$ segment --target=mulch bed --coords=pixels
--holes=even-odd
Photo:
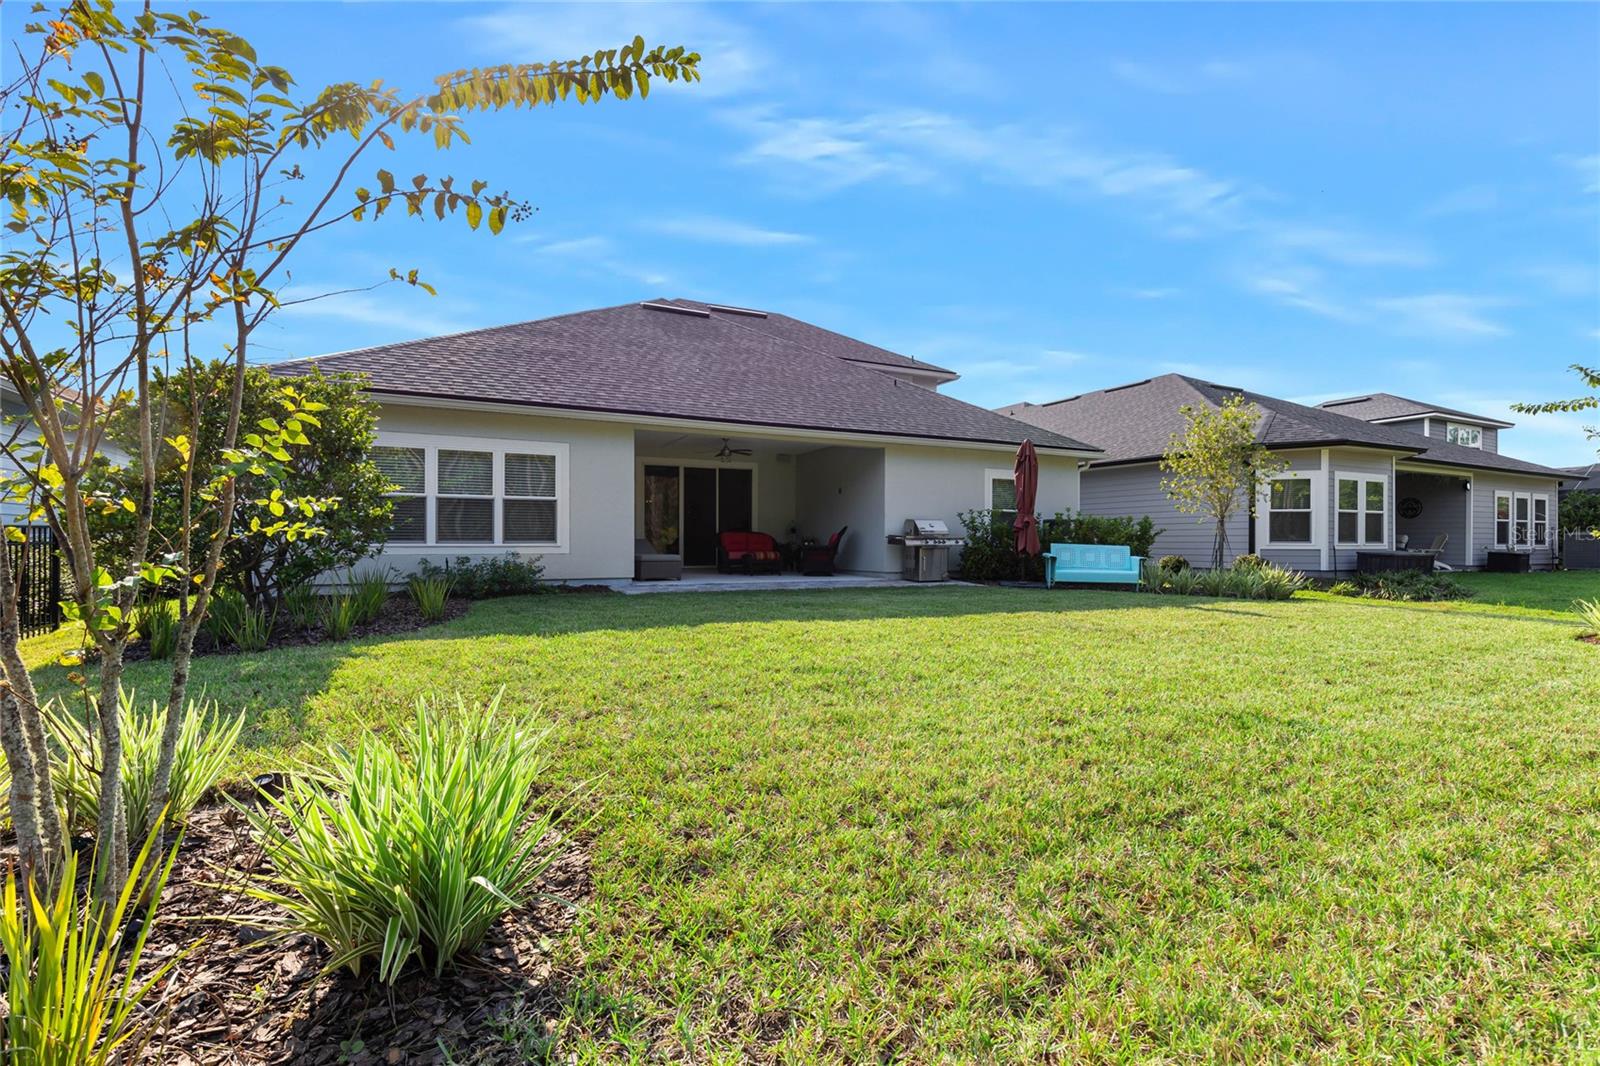
[[[360,979],[343,970],[325,975],[328,952],[306,936],[268,943],[248,919],[272,912],[273,906],[244,896],[236,887],[264,863],[239,812],[223,804],[194,812],[147,948],[153,965],[199,941],[169,980],[169,1014],[160,1036],[142,1060],[189,1066],[346,1063],[353,1064],[509,1063],[526,1061],[521,1052],[493,1034],[500,1020],[514,1016],[519,1031],[537,1030],[562,1008],[567,976],[554,969],[550,953],[554,940],[568,931],[591,894],[588,851],[579,841],[562,840],[563,854],[550,867],[538,888],[549,896],[500,920],[483,943],[438,980],[419,970],[407,973],[391,988],[379,983],[368,968]]]

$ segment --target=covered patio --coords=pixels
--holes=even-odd
[[[702,581],[714,586],[780,579],[790,588],[804,547],[823,545],[841,529],[847,530],[833,561],[834,569],[884,577],[898,572],[882,541],[886,449],[812,439],[640,429],[635,432],[635,537],[657,554],[682,559],[682,583]],[[755,532],[770,535],[780,555],[769,574],[718,574],[718,539],[725,532]]]
[[[1396,470],[1395,513],[1395,547],[1413,551],[1427,549],[1443,537],[1444,541],[1438,561],[1458,570],[1470,565],[1469,554],[1471,547],[1472,480],[1470,476],[1419,471],[1398,466]]]

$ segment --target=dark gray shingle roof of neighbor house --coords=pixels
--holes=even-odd
[[[1396,419],[1433,414],[1444,415],[1491,426],[1510,427],[1512,423],[1434,404],[1429,404],[1387,393],[1373,393],[1367,395],[1324,401],[1319,407],[1364,420]]]
[[[1274,449],[1351,445],[1414,453],[1407,458],[1430,463],[1561,477],[1562,472],[1491,452],[1457,446],[1410,431],[1374,424],[1331,411],[1176,374],[1170,374],[1127,385],[1093,392],[1041,405],[1026,403],[999,408],[999,412],[1057,432],[1097,442],[1106,452],[1094,465],[1150,461],[1163,455],[1173,434],[1182,432],[1184,422],[1180,409],[1183,405],[1219,405],[1229,396],[1239,394],[1263,411],[1257,439]]]
[[[729,313],[685,313],[632,303],[538,320],[279,363],[270,368],[274,374],[291,376],[321,370],[367,374],[371,391],[433,399],[490,402],[569,410],[964,442],[1017,444],[1030,436],[1038,447],[1091,451],[1099,448],[1057,433],[1036,430],[988,410],[887,375],[842,352],[882,351],[792,319],[762,320]]]
[[[1600,492],[1600,462],[1591,464],[1562,468],[1567,473],[1577,479],[1576,483],[1570,483],[1567,487],[1574,490]]]

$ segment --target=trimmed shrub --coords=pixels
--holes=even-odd
[[[1143,590],[1160,594],[1206,596],[1261,600],[1286,600],[1310,583],[1304,574],[1264,562],[1258,565],[1224,570],[1184,568],[1172,570],[1164,569],[1160,563],[1146,562],[1140,585]]]
[[[1330,587],[1329,591],[1337,594],[1395,601],[1422,602],[1460,600],[1473,596],[1473,591],[1445,574],[1414,570],[1370,574],[1359,573]]]
[[[961,513],[958,518],[965,531],[966,546],[962,549],[960,565],[962,576],[969,580],[1043,580],[1042,557],[1024,557],[1016,553],[1011,513],[980,509]],[[1156,528],[1150,518],[1057,515],[1039,520],[1040,543],[1046,550],[1051,543],[1116,544],[1128,546],[1134,555],[1148,556],[1153,541],[1163,531]]]
[[[1235,571],[1259,570],[1268,565],[1267,561],[1258,555],[1251,553],[1246,553],[1238,556],[1234,561],[1232,567]]]
[[[168,823],[181,824],[218,781],[241,734],[244,716],[224,717],[214,702],[202,706],[191,700],[183,713],[169,786]],[[44,710],[52,744],[52,775],[73,827],[91,831],[98,825],[100,773],[91,768],[100,766],[98,729],[90,729],[59,702],[51,702]],[[118,711],[122,732],[122,790],[130,841],[142,840],[151,828],[149,811],[166,717],[164,704],[152,700],[146,713],[136,708],[134,691],[122,692]]]
[[[1162,572],[1168,573],[1190,569],[1190,563],[1186,558],[1180,555],[1169,555],[1161,556],[1157,565]]]
[[[1600,536],[1600,491],[1592,491],[1584,490],[1571,493],[1559,503],[1559,527],[1569,533],[1591,531]]]
[[[259,805],[240,805],[275,872],[248,889],[252,896],[276,904],[284,913],[271,928],[275,938],[306,933],[331,949],[330,968],[345,967],[357,975],[373,964],[380,980],[391,985],[412,960],[438,976],[460,952],[476,945],[498,917],[531,901],[539,878],[558,853],[549,840],[558,810],[534,793],[545,772],[544,736],[500,719],[497,698],[485,707],[466,707],[459,698],[448,716],[419,703],[413,723],[383,736],[368,734],[353,752],[330,748],[322,764],[291,775],[281,796],[263,795]]]
[[[477,560],[462,555],[441,567],[426,559],[420,561],[417,569],[418,575],[426,579],[450,579],[455,594],[471,599],[479,599],[539,593],[551,590],[543,580],[543,565],[538,557],[527,559],[508,551],[501,557]]]

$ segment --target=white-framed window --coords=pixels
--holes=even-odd
[[[503,543],[538,543],[556,541],[559,512],[559,502],[556,490],[556,458],[554,454],[507,452],[504,456],[504,494],[501,530],[501,538]]]
[[[997,514],[1015,515],[1017,508],[1014,474],[1012,470],[996,468],[985,470],[985,501],[988,508]]]
[[[396,486],[394,519],[387,548],[413,552],[425,546],[529,546],[549,555],[567,552],[568,513],[566,508],[568,444],[380,432],[374,454],[380,468]]]
[[[1482,448],[1482,431],[1480,427],[1476,426],[1451,422],[1447,422],[1446,429],[1446,439],[1448,443],[1471,448]]]
[[[1266,488],[1264,505],[1265,529],[1265,545],[1315,547],[1325,540],[1319,533],[1321,508],[1318,501],[1317,485],[1322,484],[1322,492],[1326,493],[1326,483],[1321,472],[1287,472],[1273,476]]]
[[[1531,496],[1532,518],[1532,545],[1536,547],[1547,547],[1550,542],[1549,501],[1548,495],[1540,494]]]
[[[388,537],[389,543],[426,543],[428,539],[427,463],[425,448],[379,444],[373,448],[374,463],[395,488],[389,495],[392,501],[391,526]]]
[[[1512,494],[1496,491],[1494,495],[1494,547],[1502,549],[1510,547],[1512,532]]]
[[[1383,477],[1339,472],[1336,476],[1336,542],[1343,545],[1379,545],[1387,543],[1387,479]]]
[[[1530,546],[1531,522],[1531,503],[1529,495],[1525,493],[1515,493],[1513,497],[1513,547],[1524,548]]]
[[[482,544],[494,542],[495,481],[495,454],[491,451],[448,448],[440,448],[435,451],[437,467],[437,489],[434,502],[435,542],[442,544]]]

